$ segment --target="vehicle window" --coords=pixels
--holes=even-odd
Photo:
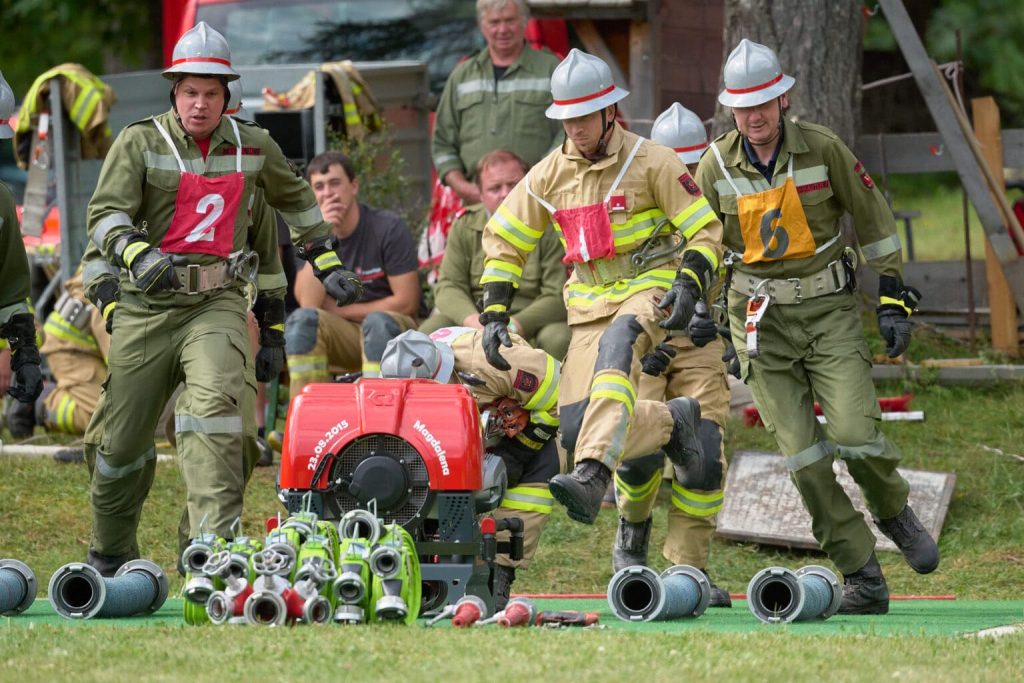
[[[232,49],[232,60],[237,64],[320,62],[347,59],[355,61],[418,60],[427,62],[432,91],[439,93],[452,69],[465,56],[483,46],[483,40],[476,26],[475,3],[462,0],[297,0],[287,3],[276,0],[249,0],[245,2],[223,2],[198,6],[196,19],[205,21],[225,35]]]

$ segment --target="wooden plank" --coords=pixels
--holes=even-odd
[[[941,136],[936,132],[881,134],[867,134],[858,136],[855,142],[855,153],[874,176],[884,173],[891,174],[911,174],[956,171],[951,155],[946,154]],[[1024,169],[1024,129],[1003,129],[1002,133],[1003,153],[1003,163],[1006,168]]]
[[[613,79],[616,85],[630,90],[630,82],[627,78],[625,73],[615,56],[591,19],[579,19],[572,22],[577,35],[583,44],[585,51],[604,60],[611,70]],[[636,117],[630,96],[618,103],[619,109],[627,120],[631,121]]]
[[[660,112],[656,110],[657,100],[655,85],[660,80],[656,72],[660,72],[659,60],[654,57],[659,53],[655,42],[656,34],[649,22],[631,21],[629,37],[630,53],[630,80],[631,94],[629,98],[633,115],[632,122],[632,130],[640,135],[649,136],[653,121]]]
[[[986,270],[991,327],[991,341],[994,349],[1016,357],[1020,352],[1018,329],[1019,322],[1017,308],[1004,272],[990,244],[986,239]],[[1005,188],[999,110],[993,97],[972,98],[972,111],[974,118],[974,129],[987,165],[992,174],[995,187]]]
[[[988,188],[980,162],[973,153],[967,141],[968,131],[962,129],[956,117],[956,109],[949,106],[945,93],[946,88],[937,71],[934,63],[928,56],[901,0],[878,0],[922,94],[944,142],[944,149],[952,156],[962,183],[974,206],[996,254],[1004,267],[1018,305],[1024,307],[1024,259],[1019,258],[1005,221]]]
[[[1018,383],[1024,380],[1024,365],[991,365],[960,367],[942,367],[935,369],[925,369],[922,373],[922,369],[919,365],[887,364],[873,366],[871,373],[872,379],[876,381],[900,381],[904,380],[919,381],[923,375],[940,385],[947,386],[989,386],[996,382],[1009,382]]]

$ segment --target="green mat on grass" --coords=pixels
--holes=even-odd
[[[1005,625],[1024,624],[1024,601],[913,600],[891,601],[889,614],[881,616],[835,616],[828,620],[777,625],[763,624],[752,615],[743,600],[735,600],[731,609],[709,609],[700,618],[665,622],[630,623],[618,620],[612,613],[606,601],[595,599],[544,599],[534,600],[540,610],[573,610],[596,611],[600,612],[600,623],[610,629],[626,631],[671,633],[692,630],[715,632],[752,632],[770,629],[796,635],[835,635],[850,634],[951,636]],[[1,618],[4,626],[62,625],[77,628],[120,626],[177,626],[188,628],[182,617],[182,598],[168,599],[164,606],[153,615],[123,619],[68,620],[56,615],[45,598],[38,598],[26,612],[15,617]],[[448,627],[449,622],[442,622],[438,627]]]

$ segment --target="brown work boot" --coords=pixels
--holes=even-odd
[[[843,596],[837,613],[854,615],[875,614],[887,614],[889,607],[889,594],[886,582],[874,552],[865,565],[855,572],[844,576]]]
[[[883,520],[875,519],[874,522],[884,535],[894,542],[900,550],[909,566],[920,574],[927,574],[933,571],[938,567],[940,560],[940,554],[935,542],[920,522],[909,504],[904,506],[903,510],[895,517]]]
[[[594,524],[601,507],[601,502],[612,475],[611,471],[602,463],[593,459],[584,459],[579,462],[571,473],[555,475],[549,482],[549,489],[555,499],[567,508],[567,513],[570,518],[585,524]]]
[[[613,574],[629,566],[647,566],[648,558],[648,549],[652,518],[648,517],[644,522],[633,523],[620,516],[618,529],[612,552],[612,562]]]

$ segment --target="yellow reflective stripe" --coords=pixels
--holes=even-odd
[[[655,228],[665,216],[662,210],[657,207],[634,215],[623,225],[613,225],[613,233],[614,243],[617,247],[647,238],[653,233]]]
[[[605,398],[623,403],[627,407],[628,413],[632,415],[636,399],[636,391],[628,378],[609,374],[597,374],[592,382],[589,396],[591,400]]]
[[[150,248],[147,243],[140,241],[129,243],[122,252],[122,259],[126,265],[130,268],[135,258],[144,250]]]
[[[504,508],[550,514],[553,508],[553,497],[547,489],[536,487],[527,487],[515,487],[507,489],[501,505]]]
[[[529,227],[515,216],[506,206],[501,205],[496,212],[488,221],[485,227],[492,229],[495,234],[524,252],[529,253],[534,249],[543,234],[543,230],[536,230]]]
[[[703,292],[703,286],[699,277],[692,269],[684,267],[680,270],[680,274],[686,274],[697,284],[699,289]]]
[[[293,379],[300,378],[304,379],[312,377],[329,377],[327,356],[307,355],[294,355],[288,357],[288,362],[289,374]]]
[[[113,312],[117,305],[117,301],[112,301],[105,306],[102,311],[102,314],[105,320],[109,320],[109,315]]]
[[[534,423],[553,427],[557,427],[560,425],[560,421],[559,417],[551,415],[550,411],[543,411],[535,410],[530,413],[530,421]]]
[[[912,309],[906,306],[902,300],[884,296],[880,296],[879,301],[881,305],[894,305],[898,306],[904,310],[908,317],[913,313]]]
[[[647,482],[635,486],[627,483],[616,473],[614,477],[615,486],[619,495],[632,502],[637,502],[645,500],[658,488],[662,476],[659,468],[651,477]]]
[[[101,99],[102,93],[97,89],[90,85],[85,85],[80,91],[73,103],[68,116],[79,129],[84,130]]]
[[[503,312],[507,312],[508,308],[505,304],[497,303],[486,306],[483,312],[497,312],[501,313]]]
[[[374,362],[366,361],[362,363],[362,372],[364,377],[381,377],[381,366],[379,362]]]
[[[523,444],[532,450],[539,451],[544,446],[544,442],[541,442],[528,438],[524,433],[520,433],[515,436],[516,440]]]
[[[284,330],[284,323],[279,323],[277,324],[271,325],[269,329],[283,332]]]
[[[558,392],[560,380],[560,363],[549,354],[545,354],[547,362],[543,379],[539,387],[523,406],[525,410],[547,412],[555,405],[558,399]]]
[[[601,299],[612,301],[622,301],[641,291],[653,288],[670,289],[677,272],[670,269],[652,269],[633,279],[617,281],[609,285],[587,285],[580,283],[573,283],[569,285],[568,306],[586,307]]]
[[[60,431],[67,433],[75,433],[74,420],[74,414],[77,405],[74,399],[71,395],[67,394],[61,397],[53,414],[54,426]]]
[[[717,513],[722,507],[724,499],[724,491],[719,491],[708,493],[701,493],[686,489],[674,481],[672,487],[673,493],[672,502],[675,507],[691,515],[699,517],[709,517]]]
[[[716,271],[719,267],[719,262],[713,250],[708,247],[699,245],[688,246],[684,251],[684,256],[687,251],[695,251],[702,255],[707,261],[711,267],[711,271]]]
[[[717,219],[706,198],[701,197],[674,217],[671,222],[680,229],[686,239],[690,238],[705,225],[713,220]]]
[[[496,259],[489,259],[485,261],[483,273],[480,279],[480,284],[485,284],[491,282],[508,282],[512,283],[514,287],[518,287],[522,274],[522,267],[518,266],[514,264]]]
[[[346,124],[361,124],[362,122],[359,116],[356,104],[354,103],[343,103],[343,109]]]
[[[56,312],[51,312],[44,323],[43,330],[46,335],[55,337],[76,345],[84,347],[91,350],[98,350],[98,345],[93,336],[78,329],[71,325],[66,321]]]

